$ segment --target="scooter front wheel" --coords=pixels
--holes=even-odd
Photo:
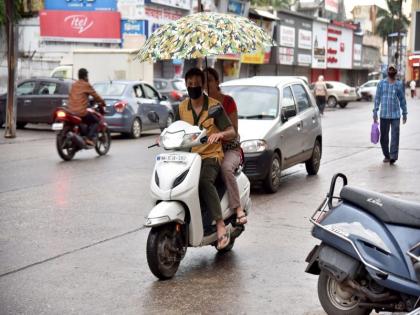
[[[327,272],[322,270],[319,276],[318,283],[318,293],[319,299],[323,308],[327,314],[332,315],[365,315],[370,314],[372,310],[367,308],[361,308],[359,305],[361,301],[353,294],[347,290],[343,289],[339,283],[331,276]]]
[[[166,225],[152,228],[149,234],[147,242],[147,262],[152,273],[158,278],[162,280],[166,280],[172,278],[177,271],[181,260],[179,253],[182,249],[177,247],[178,242],[176,234],[175,225]]]

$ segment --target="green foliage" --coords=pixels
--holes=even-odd
[[[251,0],[251,5],[255,7],[266,7],[271,6],[276,9],[282,9],[280,8],[289,9],[291,2],[290,0]]]
[[[13,0],[14,10],[14,14],[15,20],[20,19],[21,15],[22,17],[23,9],[23,0]],[[0,0],[0,26],[1,26],[5,25],[6,21],[6,15],[5,0]]]
[[[406,32],[410,23],[408,19],[402,12],[402,0],[387,0],[388,11],[381,8],[378,9],[377,17],[376,34],[380,36],[385,40],[388,38],[388,34],[396,32]]]

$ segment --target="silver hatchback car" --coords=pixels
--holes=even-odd
[[[320,115],[313,96],[308,87],[302,80],[295,77],[267,76],[262,76],[229,81],[221,85],[223,92],[233,97],[238,107],[239,129],[241,140],[241,146],[245,155],[245,173],[252,182],[262,181],[266,190],[270,192],[275,192],[279,189],[281,171],[300,163],[305,163],[308,175],[316,175],[319,169],[322,153],[322,132]]]

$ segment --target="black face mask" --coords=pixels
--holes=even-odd
[[[391,79],[394,79],[396,76],[396,72],[390,71],[389,70],[388,75]]]
[[[197,99],[201,97],[202,93],[202,87],[200,86],[196,86],[198,87],[189,87],[187,88],[189,97],[192,99]]]

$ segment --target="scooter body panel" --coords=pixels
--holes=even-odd
[[[313,236],[334,247],[339,250],[344,252],[364,263],[369,273],[382,285],[389,288],[415,296],[420,295],[420,287],[416,282],[415,274],[413,264],[406,258],[404,254],[408,248],[418,242],[420,238],[419,230],[407,227],[395,226],[386,225],[375,217],[355,206],[346,202],[342,202],[336,207],[330,210],[323,220],[320,222],[320,226],[315,226],[312,232]]]
[[[161,201],[151,210],[146,221],[145,226],[148,227],[153,227],[162,225],[171,222],[175,222],[183,224],[185,221],[185,210],[182,204],[176,201]]]

